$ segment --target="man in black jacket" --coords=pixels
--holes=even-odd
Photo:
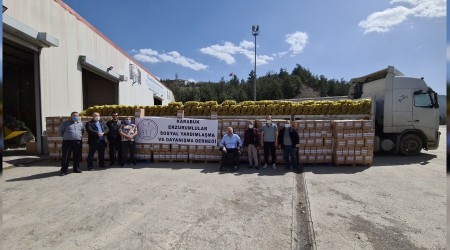
[[[117,162],[120,163],[122,162],[122,154],[121,139],[121,135],[119,134],[119,130],[121,125],[121,121],[119,120],[118,119],[118,114],[115,110],[112,114],[112,119],[107,122],[106,124],[109,130],[109,132],[107,135],[109,147],[109,152],[110,166],[114,165],[116,158],[116,151],[118,152],[117,155]]]
[[[291,126],[290,121],[286,121],[289,122],[285,124],[284,128],[282,128],[278,134],[278,142],[281,146],[283,150],[283,155],[286,165],[285,169],[290,169],[290,164],[292,167],[297,174],[303,172],[303,169],[300,169],[297,163],[297,150],[296,150],[299,145],[299,136],[297,132]]]
[[[94,169],[93,164],[93,159],[94,155],[98,150],[98,155],[99,165],[100,169],[105,167],[104,162],[104,155],[106,144],[105,140],[105,136],[109,131],[108,127],[100,120],[100,114],[95,111],[92,115],[92,120],[86,123],[86,130],[88,134],[88,138],[89,152],[87,160],[88,170],[92,171]]]

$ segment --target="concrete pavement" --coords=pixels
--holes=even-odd
[[[442,135],[439,149],[434,151],[425,151],[417,157],[394,156],[386,154],[375,156],[373,167],[310,167],[305,174],[306,186],[308,191],[317,249],[446,249],[446,211],[447,207],[446,196],[446,133],[445,126],[441,126]]]
[[[133,168],[114,168],[59,177],[59,163],[50,161],[20,164],[3,171],[3,249],[310,249],[309,240],[314,239],[316,249],[445,249],[446,239],[446,130],[442,127],[441,148],[435,151],[425,152],[416,157],[403,157],[384,154],[375,156],[373,167],[354,167],[308,166],[304,175],[297,175],[280,170],[248,170],[243,165],[238,173],[218,173],[218,164],[142,163]]]
[[[40,162],[32,166],[7,169],[4,173],[3,218],[3,249],[288,249],[305,239],[298,239],[294,234],[299,230],[292,230],[298,223],[294,222],[296,186],[295,175],[279,170],[264,170],[259,173],[245,168],[238,173],[219,173],[217,164],[188,164],[178,163],[140,164],[135,168],[115,168],[78,174],[72,173],[63,177],[58,176],[58,163]]]

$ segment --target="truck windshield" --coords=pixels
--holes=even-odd
[[[428,92],[415,92],[414,95],[414,103],[415,107],[420,107],[429,108],[433,107],[433,102]]]

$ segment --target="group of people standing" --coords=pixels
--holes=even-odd
[[[244,135],[244,141],[236,134],[233,133],[233,127],[227,127],[227,134],[224,135],[220,143],[223,153],[220,168],[222,170],[225,161],[228,154],[234,154],[235,171],[239,168],[240,147],[247,148],[249,164],[249,168],[254,168],[259,169],[259,165],[257,152],[260,147],[260,142],[262,136],[262,140],[264,152],[264,164],[263,168],[267,168],[269,160],[269,152],[271,156],[271,164],[273,169],[277,169],[276,164],[276,148],[281,147],[283,151],[283,155],[286,170],[292,169],[297,173],[303,172],[303,167],[297,163],[297,149],[299,146],[299,135],[291,126],[290,121],[289,120],[279,132],[276,124],[272,122],[271,116],[266,116],[266,124],[262,126],[261,131],[261,137],[260,137],[258,130],[254,127],[252,122],[248,124],[248,129],[245,130]]]
[[[118,120],[118,112],[113,112],[110,120],[105,123],[101,120],[100,114],[97,112],[92,113],[92,119],[84,124],[80,121],[80,116],[78,112],[72,112],[69,120],[62,123],[58,130],[59,136],[63,137],[62,148],[62,158],[60,175],[63,176],[67,174],[69,162],[73,152],[73,173],[81,173],[80,164],[82,153],[82,139],[85,129],[88,134],[88,139],[89,151],[87,159],[87,167],[91,172],[94,168],[93,160],[95,153],[98,152],[98,162],[99,168],[106,168],[104,158],[106,147],[109,147],[109,152],[110,166],[115,165],[116,159],[122,168],[126,164],[131,164],[136,165],[136,161],[134,156],[136,147],[134,138],[138,133],[137,126],[133,124],[130,115],[123,121]]]
[[[99,168],[106,168],[104,159],[105,149],[109,146],[109,157],[110,161],[109,166],[115,165],[116,160],[122,168],[125,164],[131,164],[136,165],[135,152],[136,146],[134,137],[138,134],[137,126],[133,124],[130,115],[123,121],[118,120],[118,112],[113,112],[110,120],[105,123],[101,120],[100,114],[97,112],[92,113],[92,119],[84,124],[80,121],[80,116],[78,112],[72,112],[70,119],[61,124],[58,131],[59,135],[63,137],[61,170],[60,175],[63,176],[67,174],[69,162],[73,152],[73,173],[81,173],[80,165],[82,149],[82,139],[85,129],[88,134],[88,139],[89,151],[87,159],[87,167],[91,172],[94,168],[94,155],[98,151],[98,162]],[[259,169],[259,165],[257,152],[260,147],[260,141],[262,136],[262,140],[264,151],[264,164],[263,168],[267,168],[269,160],[269,152],[271,156],[271,164],[273,169],[277,169],[276,164],[276,147],[281,147],[283,150],[283,155],[286,165],[285,169],[292,169],[298,173],[304,170],[297,164],[297,149],[299,145],[299,136],[291,126],[289,120],[279,132],[277,125],[273,123],[270,115],[266,119],[266,123],[261,129],[261,137],[257,129],[253,127],[253,123],[249,123],[248,127],[245,131],[244,136],[244,141],[236,134],[234,134],[232,126],[227,128],[227,134],[224,135],[220,143],[223,152],[220,168],[221,170],[227,155],[232,154],[234,157],[235,169],[237,170],[239,166],[240,147],[246,147],[248,152],[249,167]]]

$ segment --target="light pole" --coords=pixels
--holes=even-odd
[[[256,101],[256,38],[259,34],[259,25],[253,25],[252,28],[252,35],[254,36],[255,40],[254,47],[255,45],[255,52],[254,69],[254,101]]]

